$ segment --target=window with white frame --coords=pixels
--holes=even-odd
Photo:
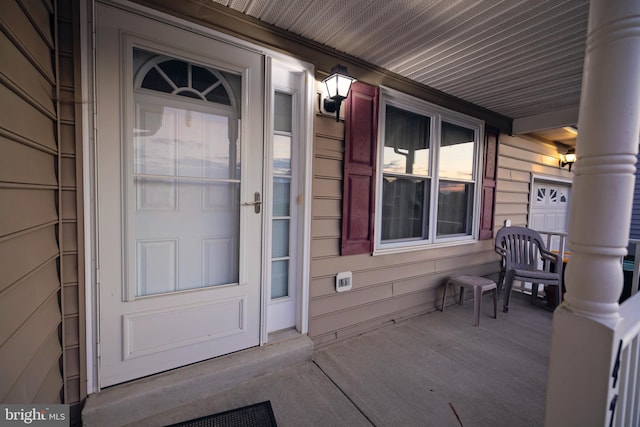
[[[307,108],[305,102],[307,78],[306,71],[286,60],[271,58],[271,119],[268,127],[270,135],[268,148],[269,164],[267,168],[265,198],[267,220],[271,226],[267,231],[266,263],[265,267],[268,284],[267,333],[294,327],[301,327],[297,317],[300,310],[302,274],[304,261],[300,251],[304,237],[304,210],[303,193],[305,174],[301,166],[305,160],[305,136]]]
[[[279,91],[274,91],[274,122],[272,175],[273,179],[272,228],[272,239],[271,292],[271,299],[287,297],[290,295],[290,262],[291,258],[290,245],[292,215],[291,208],[292,165],[293,131],[293,95]]]
[[[377,249],[412,247],[451,241],[472,240],[476,237],[480,146],[479,140],[482,128],[482,122],[405,95],[383,89],[380,104],[379,155],[376,226]]]

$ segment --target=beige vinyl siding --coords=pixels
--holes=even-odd
[[[82,225],[78,213],[78,178],[80,169],[75,124],[76,113],[73,44],[73,13],[71,0],[56,2],[45,0],[7,0],[0,3],[0,108],[3,112],[0,116],[0,206],[0,313],[0,401],[4,403],[20,403],[31,402],[79,404],[82,397],[80,372],[82,364],[81,314],[80,259]]]
[[[60,178],[61,184],[60,200],[61,208],[61,223],[60,227],[62,292],[61,297],[63,320],[63,329],[62,340],[63,346],[64,402],[71,405],[72,419],[79,420],[82,400],[87,396],[86,375],[84,315],[84,260],[82,204],[82,155],[81,132],[76,120],[81,114],[79,96],[76,90],[80,85],[78,48],[78,4],[71,0],[58,1],[58,31],[59,107]]]
[[[501,134],[499,142],[498,177],[496,189],[495,229],[502,227],[507,219],[512,220],[512,225],[527,226],[528,220],[530,189],[532,175],[542,175],[553,178],[571,179],[572,175],[567,169],[561,169],[558,164],[559,156],[559,148],[551,143],[524,136],[519,137]]]
[[[310,317],[309,334],[317,346],[328,344],[336,340],[372,329],[390,321],[430,311],[439,306],[444,283],[450,275],[465,273],[485,276],[497,273],[499,268],[491,240],[465,245],[377,256],[367,254],[341,257],[339,252],[341,228],[342,174],[344,151],[344,124],[328,117],[318,115],[315,119],[312,222],[310,304]],[[335,290],[335,275],[342,271],[353,271],[353,289],[339,294]]]
[[[0,398],[3,403],[43,401],[54,403],[62,402],[63,379],[59,366],[63,348],[58,337],[61,329],[61,314],[59,300],[60,281],[58,272],[59,250],[57,235],[59,220],[57,211],[59,187],[57,169],[58,155],[56,140],[56,115],[54,65],[51,60],[54,49],[53,31],[47,18],[43,23],[42,15],[51,16],[53,12],[52,6],[39,1],[21,2],[10,0],[0,4],[0,26],[2,26],[0,72],[0,100],[2,113],[0,119],[0,198],[3,208],[0,213],[0,322],[2,326],[0,337]]]

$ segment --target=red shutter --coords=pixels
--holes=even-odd
[[[373,250],[374,207],[375,193],[375,171],[378,107],[378,88],[356,81],[351,88],[350,94],[345,103],[345,147],[344,164],[341,255],[347,255],[369,253]]]
[[[482,201],[480,223],[480,230],[479,239],[482,240],[492,239],[493,237],[495,200],[497,172],[498,142],[499,130],[487,127],[485,129],[483,178],[482,183]]]

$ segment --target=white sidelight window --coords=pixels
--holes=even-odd
[[[303,280],[300,250],[303,246],[302,212],[303,186],[302,170],[304,141],[303,134],[306,108],[304,102],[306,74],[287,62],[272,58],[270,62],[272,85],[270,96],[271,116],[268,125],[269,132],[268,163],[266,178],[266,207],[268,214],[267,221],[270,225],[267,236],[266,255],[266,272],[268,297],[267,314],[267,332],[273,332],[298,327],[298,311],[296,303],[301,298],[300,285]]]
[[[275,90],[274,97],[274,120],[272,172],[273,180],[272,230],[271,279],[271,299],[285,298],[290,296],[290,272],[291,250],[290,242],[292,219],[291,193],[292,185],[292,150],[293,138],[292,117],[293,95]]]
[[[479,213],[479,173],[481,154],[480,136],[483,130],[482,122],[388,89],[382,89],[380,106],[379,151],[376,221],[376,250],[380,251],[422,247],[439,243],[463,241],[476,239]]]

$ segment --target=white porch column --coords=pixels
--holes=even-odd
[[[609,406],[615,392],[611,375],[618,346],[617,327],[620,321],[618,300],[622,290],[623,276],[620,260],[626,253],[633,193],[635,164],[640,128],[640,0],[591,0],[578,129],[576,173],[573,183],[570,205],[568,243],[572,255],[566,271],[566,294],[564,303],[554,313],[545,425],[550,426],[608,426],[611,415]]]

